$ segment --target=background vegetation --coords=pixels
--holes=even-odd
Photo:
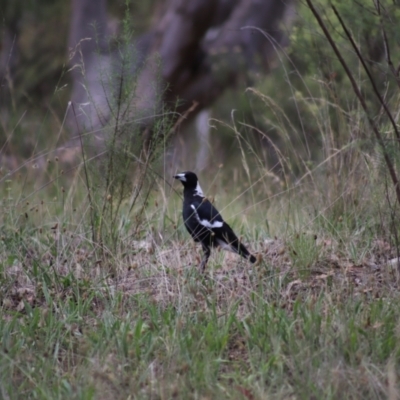
[[[368,109],[363,110],[344,70],[307,3],[299,3],[288,47],[280,49],[275,68],[265,78],[255,72],[252,84],[225,94],[213,108],[209,164],[200,175],[206,194],[213,199],[224,216],[259,258],[254,268],[230,254],[215,251],[204,276],[196,271],[201,252],[189,239],[181,220],[181,187],[172,183],[173,162],[170,132],[172,123],[166,111],[154,123],[155,139],[144,156],[138,131],[117,126],[115,120],[107,127],[110,133],[102,157],[92,157],[82,138],[77,164],[59,157],[56,150],[64,130],[63,116],[68,95],[68,76],[60,43],[42,32],[55,25],[60,36],[67,32],[68,7],[61,1],[27,2],[24,14],[14,1],[2,4],[3,22],[24,15],[20,71],[1,107],[0,244],[0,395],[3,399],[34,398],[44,399],[175,398],[220,398],[243,399],[288,398],[399,398],[400,337],[399,284],[399,201],[384,158],[386,153],[397,175],[399,159],[397,136],[399,101],[399,7],[395,2],[320,2],[312,2],[353,75]],[[131,17],[137,30],[145,29],[152,8],[134,4]],[[333,3],[361,53],[360,59],[332,7]],[[194,160],[190,146],[183,146],[182,169]],[[114,2],[110,11],[123,20],[120,2]],[[376,138],[371,120],[383,138],[383,146]],[[3,86],[12,83],[4,77]]]

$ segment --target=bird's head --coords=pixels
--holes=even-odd
[[[196,188],[198,181],[196,174],[190,171],[184,171],[186,172],[179,173],[174,176],[174,178],[180,180],[185,187],[192,188]]]
[[[179,173],[174,176],[174,178],[180,180],[185,188],[186,189],[191,189],[195,191],[195,194],[204,197],[204,195],[199,184],[196,174],[190,171],[184,171],[186,172]]]

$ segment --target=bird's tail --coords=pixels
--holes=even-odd
[[[238,253],[245,258],[248,259],[251,263],[255,263],[256,261],[256,257],[250,253],[247,249],[242,243],[238,241],[239,248],[238,249]]]
[[[234,252],[247,259],[252,263],[256,263],[256,257],[251,254],[247,249],[239,240],[233,231],[229,226],[230,225],[225,224],[225,228],[226,228],[223,236],[226,242],[225,244],[220,243],[221,247],[225,247],[226,249]],[[228,247],[225,246],[227,245]]]

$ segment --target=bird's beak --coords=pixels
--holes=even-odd
[[[186,181],[185,174],[181,174],[183,173],[175,175],[174,174],[174,178],[179,180],[182,181]]]

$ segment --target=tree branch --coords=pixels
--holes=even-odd
[[[385,161],[395,189],[398,203],[400,204],[400,188],[398,179],[393,165],[388,154],[386,147],[380,132],[374,120],[370,115],[367,105],[361,92],[349,68],[337,47],[334,41],[317,10],[315,8],[311,0],[305,0],[321,28],[328,41],[343,67],[350,81],[354,91],[365,113],[383,153]]]
[[[363,66],[364,69],[371,83],[374,92],[376,96],[379,100],[387,115],[393,127],[394,131],[399,143],[400,143],[400,135],[393,117],[385,102],[382,97],[368,68],[363,57],[360,52],[350,33],[340,15],[335,6],[332,3],[331,6],[341,25],[345,33],[356,53]]]

